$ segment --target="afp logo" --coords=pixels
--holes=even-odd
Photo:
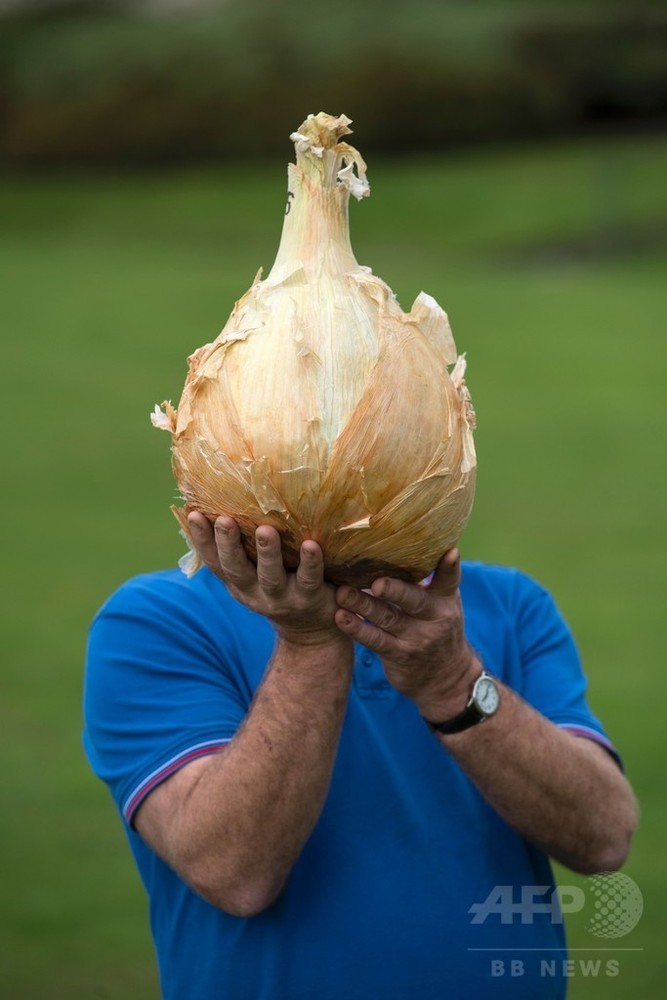
[[[641,918],[643,910],[643,898],[638,886],[630,877],[620,872],[593,876],[588,879],[588,895],[593,898],[593,910],[585,929],[597,937],[608,939],[615,939],[625,936],[635,928]]]
[[[490,918],[497,919],[502,924],[532,924],[536,916],[548,916],[553,924],[562,924],[564,915],[583,912],[588,917],[585,929],[597,937],[611,939],[623,937],[635,928],[643,913],[643,898],[640,889],[628,875],[617,872],[599,874],[588,878],[585,887],[563,885],[556,888],[549,885],[526,885],[519,887],[504,885],[495,886],[484,901],[472,905],[469,909],[472,925],[484,924]]]

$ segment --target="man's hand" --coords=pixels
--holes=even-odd
[[[442,557],[429,586],[411,584],[392,578],[381,578],[373,582],[370,593],[345,586],[339,588],[336,595],[339,608],[335,616],[336,625],[347,635],[373,650],[380,656],[388,680],[398,690],[416,702],[423,715],[432,718],[446,718],[462,710],[469,696],[472,684],[482,669],[465,638],[461,602],[458,590],[460,579],[460,557],[457,549],[451,549]]]
[[[334,587],[324,582],[322,552],[316,541],[308,540],[301,545],[300,562],[296,572],[287,572],[284,567],[279,533],[271,526],[261,526],[256,530],[257,567],[248,559],[242,546],[239,527],[231,517],[220,516],[213,527],[202,513],[194,512],[187,517],[193,540],[203,560],[210,570],[223,581],[233,597],[251,609],[271,620],[281,638],[291,644],[314,646],[332,644],[346,645],[345,638],[334,622],[336,607]]]
[[[257,529],[257,567],[246,557],[237,524],[229,517],[218,517],[214,530],[204,515],[194,512],[188,517],[193,540],[205,564],[224,582],[233,597],[273,622],[279,634],[275,649],[241,727],[222,752],[191,761],[152,790],[136,814],[136,826],[142,838],[204,898],[229,913],[246,918],[260,912],[276,899],[316,822],[327,795],[346,706],[353,665],[353,644],[334,624],[335,603],[334,588],[324,583],[322,553],[317,543],[305,541],[296,573],[285,572],[278,533],[266,525]]]
[[[488,721],[461,733],[438,737],[496,811],[521,834],[567,866],[584,873],[616,870],[624,862],[637,820],[632,792],[621,771],[604,748],[555,726],[502,683],[499,711]],[[454,548],[444,555],[428,588],[382,577],[373,583],[370,594],[342,586],[337,592],[336,624],[343,632],[379,653],[390,684],[412,699],[426,719],[442,722],[463,710],[481,666],[465,639],[459,590],[459,554]]]

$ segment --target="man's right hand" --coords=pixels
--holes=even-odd
[[[135,822],[142,839],[206,900],[226,912],[242,917],[255,916],[278,897],[316,822],[327,794],[346,706],[353,665],[353,642],[334,625],[335,589],[324,582],[322,553],[316,542],[304,541],[298,571],[287,574],[283,565],[279,534],[266,525],[257,529],[258,567],[245,556],[238,525],[229,517],[219,517],[214,530],[202,513],[194,512],[188,517],[193,540],[205,564],[224,582],[233,597],[273,622],[280,637],[242,725],[223,751],[190,761],[152,790],[138,809]]]
[[[299,566],[295,572],[287,572],[283,562],[279,532],[267,525],[258,527],[256,533],[257,567],[249,560],[244,550],[238,525],[230,516],[219,516],[213,527],[203,514],[194,511],[188,518],[193,541],[203,561],[212,572],[222,580],[233,597],[251,609],[272,621],[282,640],[297,645],[319,646],[333,644],[352,647],[352,643],[335,624],[334,617],[337,607],[334,587],[324,581],[322,551],[315,541],[306,539],[301,546]]]

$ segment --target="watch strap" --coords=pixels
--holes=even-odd
[[[428,719],[424,720],[432,731],[448,735],[461,732],[486,720],[490,715],[482,711],[475,702],[475,690],[483,678],[489,679],[495,686],[494,680],[484,669],[473,685],[471,696],[465,708],[458,714],[451,719],[440,722],[434,722]]]

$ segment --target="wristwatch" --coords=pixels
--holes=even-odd
[[[500,694],[497,683],[484,669],[480,676],[474,683],[470,699],[462,712],[450,719],[442,722],[435,722],[425,719],[429,727],[435,732],[446,734],[458,733],[482,722],[494,715],[499,706]]]

